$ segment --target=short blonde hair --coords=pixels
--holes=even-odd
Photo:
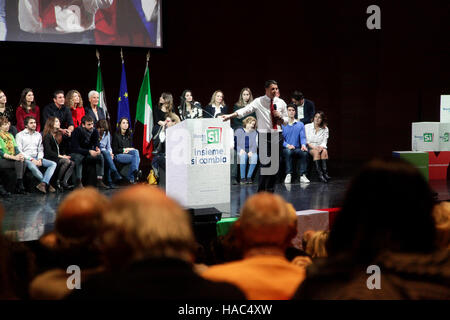
[[[280,247],[288,245],[296,233],[296,223],[294,227],[294,220],[292,210],[280,196],[265,192],[260,192],[247,199],[242,208],[240,217],[237,222],[240,230],[240,234],[244,245],[247,249],[252,247],[265,246],[278,246]]]
[[[169,198],[158,188],[146,185],[137,185],[119,192],[113,196],[106,213],[103,217],[104,228],[101,241],[107,265],[111,267],[119,267],[147,257],[173,257],[188,260],[187,255],[193,255],[196,247],[190,217],[175,201]]]
[[[244,127],[246,127],[247,124],[252,121],[255,121],[255,130],[257,126],[257,123],[256,118],[252,117],[253,116],[249,116],[245,118],[242,122]]]

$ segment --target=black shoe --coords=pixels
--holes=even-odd
[[[119,189],[119,187],[113,183],[109,183],[108,186],[109,189]]]
[[[327,165],[327,161],[326,159],[322,159],[321,161],[323,176],[328,182],[331,179],[328,175]]]
[[[319,180],[324,183],[328,183],[328,180],[323,176],[323,172],[319,162],[321,161],[319,160],[314,160],[313,162],[315,166],[316,170],[318,174]]]
[[[253,184],[253,182],[251,178],[247,178],[246,183],[247,184]]]
[[[236,179],[232,179],[232,185],[238,185],[239,184],[237,180]]]
[[[97,188],[102,189],[108,189],[108,187],[103,183],[102,179],[97,179],[97,185],[96,183]]]
[[[26,190],[25,189],[23,184],[23,180],[21,179],[17,179],[16,185],[14,193],[19,194],[27,194]]]
[[[142,171],[140,170],[135,170],[133,173],[133,174],[135,178],[134,180],[136,183],[139,182],[142,176]]]
[[[245,179],[241,179],[240,181],[240,185],[244,185],[247,184],[247,179],[243,178]]]
[[[2,185],[0,185],[0,196],[3,197],[8,197],[12,194],[10,192],[6,191]]]
[[[64,181],[61,185],[62,189],[65,190],[70,191],[68,190],[73,190],[74,188],[74,186],[73,185],[69,185],[65,182]]]

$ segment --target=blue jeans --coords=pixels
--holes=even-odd
[[[127,179],[134,182],[134,172],[138,170],[139,169],[140,159],[138,150],[133,150],[129,151],[129,153],[116,154],[115,156],[115,160],[120,163],[125,164],[131,164]]]
[[[293,173],[292,164],[293,158],[299,159],[300,165],[299,167],[300,175],[306,174],[307,164],[307,158],[308,152],[297,148],[292,150],[286,148],[284,149],[283,150],[283,155],[285,160],[286,170],[286,174],[291,174]]]
[[[243,155],[239,154],[240,174],[240,176],[241,180],[246,178],[245,173],[246,165],[249,158],[248,154],[246,151]],[[258,157],[256,153],[253,153],[249,161],[249,169],[247,175],[247,179],[249,179],[252,177],[254,170],[256,166]]]
[[[115,165],[110,153],[105,150],[101,151],[104,159],[104,171],[107,183],[111,183],[111,172],[114,173],[115,177],[118,179],[122,178],[121,177]]]
[[[44,175],[35,164],[29,160],[25,160],[26,165],[28,169],[32,172],[33,176],[37,178],[40,182],[44,182],[48,184],[53,174],[56,169],[57,164],[53,161],[42,159],[42,167],[46,168]],[[37,158],[34,159],[37,160]]]

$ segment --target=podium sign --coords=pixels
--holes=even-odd
[[[440,104],[440,122],[449,123],[450,123],[450,95],[441,95]]]
[[[224,122],[220,119],[188,119],[167,129],[166,148],[166,194],[176,200],[183,206],[189,208],[199,208],[214,207],[226,214],[230,214],[230,147],[232,134],[229,122]]]

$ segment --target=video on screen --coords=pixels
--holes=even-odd
[[[162,48],[162,19],[161,0],[0,0],[0,41],[50,42],[57,43],[125,46],[155,48]]]

